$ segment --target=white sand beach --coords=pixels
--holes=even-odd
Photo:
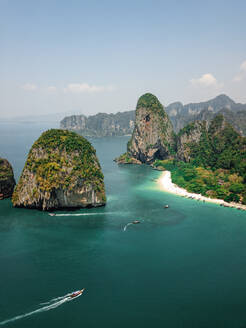
[[[207,197],[204,196],[200,194],[191,193],[180,187],[179,187],[172,182],[171,177],[171,172],[169,171],[164,171],[160,177],[157,182],[164,191],[172,193],[180,196],[197,200],[197,201],[210,202],[226,207],[231,207],[239,209],[246,210],[246,205],[244,205],[236,203],[228,203],[223,200],[219,199],[214,199]]]

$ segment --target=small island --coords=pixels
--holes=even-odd
[[[104,177],[95,150],[90,143],[83,137],[73,132],[56,129],[52,129],[43,133],[37,141],[32,146],[20,178],[12,197],[12,202],[15,207],[19,207],[34,208],[42,210],[50,210],[68,208],[77,208],[102,206],[106,204],[106,200],[104,182]]]
[[[11,164],[6,159],[0,158],[0,200],[2,199],[11,197],[15,186],[15,182],[13,170]]]
[[[172,129],[172,125],[165,110],[156,97],[150,94],[146,94],[139,98],[137,106],[135,127],[132,136],[127,146],[127,152],[115,160],[120,164],[150,164],[153,168],[164,171],[170,171],[173,183],[190,193],[198,194],[209,199],[220,199],[222,204],[226,205],[232,202],[242,205],[243,210],[246,203],[246,137],[241,136],[225,119],[222,114],[217,115],[210,121],[196,121],[191,123],[186,126],[176,135]],[[176,193],[180,195],[184,193],[179,190]],[[167,176],[162,182],[167,182]],[[171,187],[173,193],[176,189]],[[171,188],[166,188],[167,191]]]

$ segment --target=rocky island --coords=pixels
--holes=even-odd
[[[104,177],[95,150],[87,140],[73,132],[56,129],[45,131],[33,145],[30,151],[21,176],[12,196],[12,202],[15,207],[20,207],[35,208],[43,210],[47,210],[67,208],[72,208],[95,207],[105,205],[106,201],[104,183]]]
[[[149,93],[147,93],[139,98],[136,108],[136,115],[134,131],[130,140],[127,146],[127,152],[119,157],[117,160],[120,163],[142,163],[151,164],[157,159],[171,158],[175,153],[175,133],[174,135],[172,124],[168,116],[165,111],[163,106],[155,96]]]
[[[8,161],[6,159],[0,158],[0,199],[8,198],[11,197],[15,186],[15,182],[14,175],[12,167]]]

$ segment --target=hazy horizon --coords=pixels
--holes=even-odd
[[[102,113],[102,111],[99,111],[95,113],[91,113],[87,114],[86,112],[74,111],[70,111],[72,112],[66,112],[48,113],[44,114],[40,113],[32,114],[20,115],[1,117],[2,119],[8,121],[8,120],[21,119],[19,120],[31,119],[35,120],[35,118],[46,118],[48,119],[53,118],[54,121],[60,120],[68,116],[77,115],[83,115],[88,116],[95,115],[99,113]],[[114,114],[119,112],[123,112],[135,110],[136,105],[133,109],[118,110],[106,112],[105,110],[105,113],[110,114]],[[169,103],[171,104],[164,105],[165,108],[174,103]],[[213,98],[209,99],[205,100],[205,102],[212,99]],[[192,103],[190,103],[186,104],[182,103],[184,105],[188,105]],[[227,95],[230,98],[235,101],[235,100],[230,97]],[[174,102],[179,102],[179,100],[178,100]],[[218,96],[222,95],[223,94],[219,94]],[[213,99],[217,97],[216,95]]]
[[[185,104],[206,101],[222,93],[227,95],[236,102],[246,103],[246,49],[245,36],[246,24],[244,16],[246,5],[245,1],[227,2],[217,0],[204,3],[196,1],[188,1],[184,3],[163,1],[133,1],[117,2],[108,0],[103,2],[95,1],[50,1],[34,2],[30,0],[21,1],[13,0],[0,2],[1,33],[0,74],[0,118],[64,114],[75,114],[93,115],[99,112],[113,113],[135,109],[137,98],[148,91],[155,94],[165,106],[178,100]]]

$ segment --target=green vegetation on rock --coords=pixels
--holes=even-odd
[[[13,190],[15,185],[15,181],[12,167],[10,164],[6,159],[0,158],[0,199],[7,198],[12,196]]]
[[[200,139],[197,142],[193,142],[185,144],[186,151],[188,151],[190,156],[190,163],[196,166],[208,167],[214,170],[219,168],[229,170],[234,173],[237,173],[245,178],[246,178],[246,138],[239,135],[230,124],[226,123],[222,115],[217,115],[211,123],[208,129],[205,129],[205,125],[202,126]],[[187,126],[184,129],[180,131],[179,136],[187,132]],[[192,129],[187,133],[191,134],[193,133]],[[195,126],[193,122],[189,127]]]
[[[136,159],[132,157],[130,153],[127,152],[121,155],[117,158],[115,160],[117,163],[122,164],[141,164],[141,162]]]
[[[33,172],[37,173],[38,177],[37,178],[41,189],[48,191],[53,188],[61,185],[65,187],[73,188],[73,183],[78,177],[82,179],[87,183],[93,182],[98,185],[100,185],[103,179],[103,175],[101,171],[99,163],[94,164],[96,151],[86,139],[73,132],[52,129],[44,132],[38,140],[33,145],[30,152],[31,156],[28,157],[26,164]],[[44,149],[47,155],[43,159],[35,158],[35,150],[40,151],[40,149]],[[71,174],[64,179],[62,172],[65,166],[70,166],[72,169]],[[64,153],[64,156],[59,155]]]
[[[136,159],[133,163],[137,162],[151,164],[156,158],[165,158],[173,156],[175,153],[175,135],[173,131],[172,125],[165,111],[163,106],[159,101],[157,97],[150,93],[146,93],[139,98],[136,108],[136,112],[135,127],[132,136],[127,145],[127,157]]]
[[[0,181],[2,181],[7,180],[9,177],[13,176],[13,171],[10,165],[7,165],[6,160],[1,158],[0,159]]]
[[[64,194],[72,194],[74,190],[81,188],[90,188],[95,191],[98,199],[101,199],[102,203],[106,201],[104,187],[103,176],[100,165],[96,156],[96,151],[86,139],[73,132],[63,130],[54,129],[44,132],[33,145],[30,151],[24,168],[18,184],[16,187],[12,198],[14,205],[18,205],[22,204],[22,195],[24,192],[27,194],[24,203],[40,203],[40,197],[49,198],[58,190],[62,190]],[[31,184],[28,188],[28,183],[31,178]]]
[[[166,115],[163,105],[160,103],[157,97],[150,93],[146,93],[140,97],[137,103],[136,110],[137,110],[140,108],[145,108],[150,109],[154,112],[161,114]]]

